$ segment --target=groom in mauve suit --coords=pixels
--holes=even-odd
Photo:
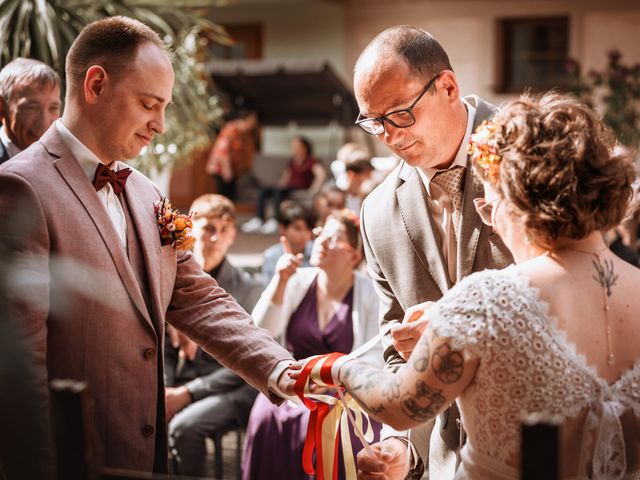
[[[407,359],[428,322],[428,313],[420,320],[409,323],[425,306],[409,307],[437,300],[464,276],[486,268],[502,268],[512,262],[512,257],[498,236],[482,223],[474,208],[473,199],[484,195],[481,186],[475,183],[467,157],[467,146],[470,135],[479,124],[493,114],[496,108],[475,96],[462,98],[446,52],[430,34],[414,27],[398,26],[384,31],[371,41],[359,58],[355,67],[354,88],[360,111],[358,125],[384,143],[402,160],[395,170],[364,201],[361,224],[368,267],[381,300],[380,324],[398,323],[384,341],[386,363],[393,368]],[[428,465],[429,478],[433,480],[452,478],[456,467],[461,436],[457,408],[455,404],[436,421],[412,431],[409,439],[412,453],[407,455],[406,439],[393,435],[375,446],[376,458],[370,457],[364,449],[358,456],[359,479],[373,478],[404,479],[410,469],[413,477],[419,477],[423,466]],[[423,408],[430,408],[425,397]]]
[[[113,17],[88,25],[75,40],[66,59],[67,98],[64,114],[36,143],[0,167],[0,220],[6,231],[13,224],[29,231],[25,238],[14,239],[15,257],[22,268],[14,277],[29,282],[28,288],[16,288],[12,295],[39,387],[42,412],[49,416],[47,381],[58,377],[88,382],[95,401],[94,423],[103,447],[104,466],[144,471],[166,472],[167,459],[163,372],[163,341],[165,320],[277,403],[282,393],[291,393],[293,382],[284,374],[293,358],[253,322],[248,314],[198,266],[192,255],[161,242],[153,205],[161,199],[160,193],[146,177],[121,162],[133,158],[164,129],[164,111],[171,99],[174,76],[169,58],[158,35],[140,22],[122,17]],[[50,438],[44,440],[46,452],[51,461],[42,477],[51,475],[55,450]]]

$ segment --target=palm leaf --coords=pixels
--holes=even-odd
[[[208,19],[212,5],[229,3],[224,0],[0,0],[0,67],[19,56],[39,59],[53,66],[64,77],[64,61],[69,48],[79,32],[85,25],[97,19],[115,15],[122,15],[136,18],[151,27],[164,39],[169,39],[175,53],[173,60],[176,79],[172,104],[166,112],[167,133],[155,141],[136,161],[138,167],[145,171],[189,159],[193,150],[202,148],[209,143],[212,127],[220,122],[222,111],[212,93],[204,70],[196,59],[197,39],[202,34],[215,43],[232,44],[226,30]]]

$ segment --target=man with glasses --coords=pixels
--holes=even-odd
[[[511,256],[502,242],[475,212],[473,200],[483,196],[482,188],[474,183],[467,156],[468,139],[476,126],[493,114],[496,108],[475,96],[463,98],[445,50],[428,32],[409,26],[398,26],[387,29],[372,40],[360,56],[355,66],[354,87],[360,111],[356,124],[369,134],[374,135],[404,161],[366,198],[361,212],[363,240],[369,269],[381,300],[381,325],[397,324],[384,340],[385,360],[390,367],[396,368],[406,361],[428,322],[428,312],[423,316],[429,303],[437,300],[465,275],[487,268],[501,268],[512,262]],[[438,418],[435,429],[433,423],[412,431],[408,441],[396,432],[375,446],[376,459],[361,451],[358,457],[359,478],[405,478],[409,470],[417,478],[428,461],[429,478],[439,480],[453,477],[462,434],[456,404]],[[429,408],[427,397],[419,408]]]

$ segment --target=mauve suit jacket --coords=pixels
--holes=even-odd
[[[162,366],[164,322],[168,322],[199,344],[222,364],[238,373],[257,389],[277,402],[277,397],[267,391],[267,378],[278,361],[291,359],[290,354],[273,340],[268,332],[255,326],[247,313],[197,265],[190,253],[180,253],[170,246],[161,246],[153,206],[161,198],[157,189],[145,176],[134,170],[128,179],[124,193],[131,219],[127,226],[134,238],[127,252],[91,183],[63,140],[54,124],[39,141],[0,167],[0,219],[3,225],[28,224],[28,237],[19,241],[16,255],[24,260],[21,272],[30,281],[28,297],[19,302],[20,321],[35,362],[35,370],[41,389],[42,409],[48,410],[47,379],[66,378],[88,381],[95,400],[95,423],[104,451],[104,466],[151,472],[157,455],[156,470],[163,471],[162,461],[166,459],[166,427],[164,415],[164,391]]]
[[[427,301],[437,301],[452,287],[432,222],[426,190],[419,174],[413,167],[401,162],[365,200],[361,212],[361,224],[368,267],[381,301],[380,320],[381,326],[391,322],[401,322],[408,307]],[[489,268],[502,268],[513,262],[512,257],[500,238],[484,225],[474,208],[473,199],[484,196],[482,186],[475,180],[469,163],[465,172],[463,206],[460,235],[457,241],[457,281],[474,272]],[[493,113],[496,108],[473,95],[464,99],[476,108],[473,130]],[[389,334],[383,340],[384,356],[388,365],[398,365],[405,362],[392,346]],[[416,429],[412,434],[412,439],[421,456],[425,459],[428,440]]]

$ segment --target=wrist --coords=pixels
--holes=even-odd
[[[179,386],[181,387],[177,387],[177,391],[180,402],[183,407],[188,405],[192,403],[193,401],[193,397],[190,391],[189,390],[186,386]]]

